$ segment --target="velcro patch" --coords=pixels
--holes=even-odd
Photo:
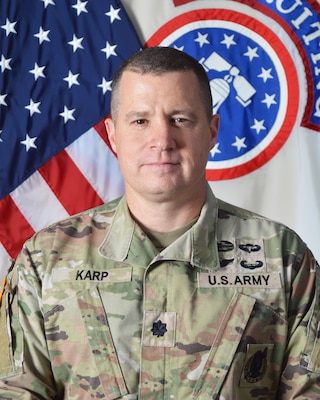
[[[6,297],[4,293],[0,308],[0,347],[1,351],[0,362],[0,376],[4,376],[11,373],[14,369],[11,361],[10,354],[10,344],[8,332],[6,313]]]
[[[246,357],[244,366],[240,382],[240,387],[257,387],[261,386],[264,387],[271,387],[271,382],[269,374],[267,372],[269,368],[272,352],[274,348],[274,344],[248,344],[247,347]]]
[[[143,338],[142,342],[144,346],[163,347],[173,347],[175,344],[176,322],[176,313],[174,312],[145,311],[144,316]]]

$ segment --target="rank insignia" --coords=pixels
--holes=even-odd
[[[164,336],[167,331],[167,327],[166,329],[167,324],[162,322],[163,321],[159,320],[158,321],[153,323],[153,328],[151,330],[154,336],[161,337],[159,336]]]

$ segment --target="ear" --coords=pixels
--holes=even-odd
[[[216,114],[211,117],[210,125],[211,141],[211,149],[215,146],[219,128],[220,120],[220,116],[217,114]]]
[[[115,153],[117,153],[116,147],[115,132],[115,126],[113,120],[109,117],[108,116],[104,122],[107,133],[108,138],[112,149],[114,152]]]

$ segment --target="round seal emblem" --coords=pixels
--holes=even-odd
[[[221,123],[217,143],[210,153],[207,164],[207,180],[219,180],[235,178],[251,172],[268,162],[286,142],[296,121],[299,98],[299,87],[296,69],[289,51],[279,37],[265,24],[253,17],[233,10],[221,9],[199,9],[178,16],[161,27],[146,43],[147,47],[155,45],[173,47],[185,51],[197,59],[204,67],[208,75],[213,98],[213,112],[221,115]]]

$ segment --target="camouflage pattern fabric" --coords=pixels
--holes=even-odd
[[[8,399],[153,399],[217,399],[221,400],[320,399],[319,268],[307,247],[294,232],[282,225],[217,200],[208,186],[206,202],[196,223],[180,237],[160,253],[141,229],[131,218],[124,198],[57,223],[38,233],[26,243],[7,279],[0,317],[9,347],[1,350],[5,356],[0,359],[0,399]]]

